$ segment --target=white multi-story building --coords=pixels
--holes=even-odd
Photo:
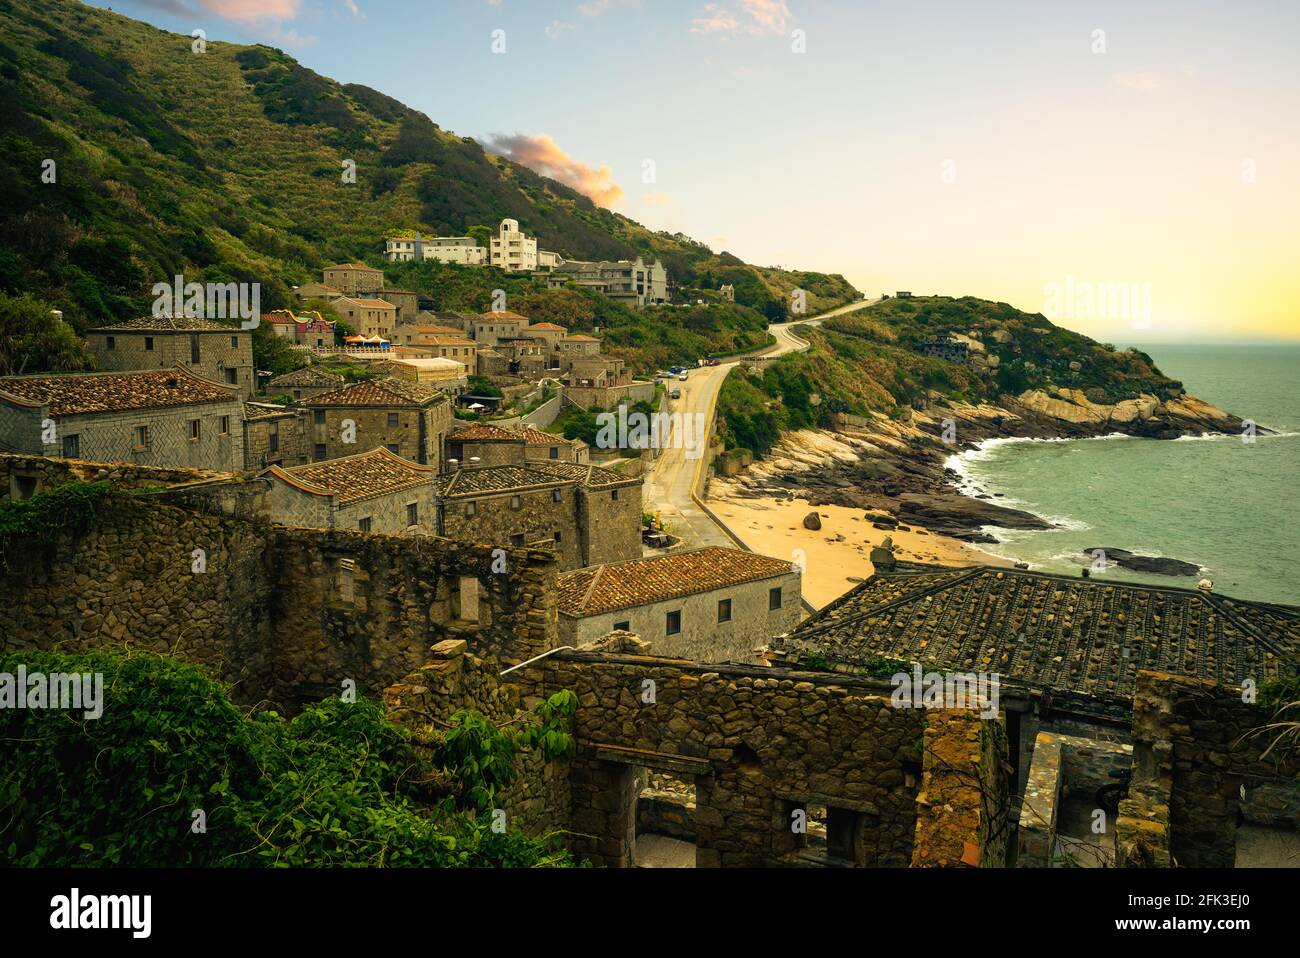
[[[527,236],[520,230],[518,221],[513,219],[502,219],[497,235],[491,237],[491,249],[490,264],[509,272],[532,272],[538,268],[538,252],[536,238]]]
[[[430,260],[467,265],[485,265],[489,251],[487,247],[479,246],[473,237],[422,237],[417,233],[415,237],[385,237],[385,259],[389,261],[421,261]]]

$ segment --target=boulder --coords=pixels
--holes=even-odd
[[[1200,566],[1194,563],[1170,558],[1137,555],[1126,550],[1098,547],[1091,547],[1084,550],[1084,555],[1092,559],[1097,551],[1104,553],[1107,562],[1129,570],[1154,574],[1177,576],[1187,576],[1199,574]]]
[[[805,528],[811,530],[820,530],[822,525],[819,513],[814,511],[806,515],[802,523]]]

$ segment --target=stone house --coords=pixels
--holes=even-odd
[[[386,377],[350,385],[303,400],[302,405],[311,411],[307,434],[312,445],[311,459],[317,462],[354,454],[356,449],[382,446],[396,455],[422,465],[441,467],[445,439],[453,418],[451,401],[445,393],[435,386]]]
[[[238,388],[214,383],[179,367],[167,370],[29,376],[0,378],[0,448],[12,452],[143,465],[192,468],[236,472],[244,467],[242,407]]]
[[[477,343],[460,335],[418,335],[409,336],[407,348],[416,348],[427,351],[429,355],[451,360],[464,364],[467,370],[477,370]]]
[[[582,334],[577,334],[562,337],[557,345],[561,353],[571,360],[578,357],[599,355],[601,347],[599,339]]]
[[[341,296],[330,305],[336,312],[358,335],[368,338],[376,336],[391,342],[397,323],[397,308],[385,300],[368,298],[354,298],[350,296]]]
[[[427,322],[418,319],[414,321],[400,321],[394,332],[392,341],[396,344],[410,344],[421,337],[430,336],[436,336],[456,338],[462,339],[466,337],[463,330],[455,327],[435,323]]]
[[[345,384],[344,378],[313,365],[309,365],[274,378],[267,382],[264,387],[264,392],[270,396],[289,395],[296,399],[304,399],[339,388]]]
[[[180,367],[211,381],[237,387],[242,398],[251,398],[257,388],[253,374],[252,331],[202,318],[148,316],[89,330],[86,339],[100,369],[106,371],[151,370]]]
[[[334,287],[320,283],[309,283],[294,288],[293,295],[300,301],[320,299],[330,303],[344,295],[343,291]]]
[[[562,570],[641,556],[642,481],[594,465],[538,461],[526,465],[462,466],[444,477],[437,533],[453,539],[518,547],[530,546],[554,551]]]
[[[329,267],[323,270],[322,285],[338,290],[346,296],[355,296],[363,291],[381,288],[385,285],[383,271],[360,263],[347,263]]]
[[[243,406],[244,470],[256,471],[272,465],[299,465],[309,461],[310,448],[307,443],[303,426],[304,418],[300,410],[266,403],[245,402]]]
[[[412,291],[398,289],[382,286],[371,288],[364,288],[358,292],[358,298],[378,300],[391,304],[395,310],[395,326],[406,320],[412,320],[416,318],[419,312],[419,305],[420,295]]]
[[[541,461],[556,461],[582,464],[589,462],[589,446],[581,439],[566,439],[561,435],[547,433],[530,426],[524,426],[521,431],[525,439],[524,457],[526,462]]]
[[[433,385],[454,397],[462,394],[468,390],[468,373],[465,365],[455,360],[438,357],[403,357],[372,362],[370,368],[376,375],[393,377],[411,382]]]
[[[736,549],[711,547],[609,564],[564,573],[558,580],[561,641],[579,647],[617,630],[632,631],[649,643],[655,655],[709,662],[756,662],[755,650],[795,628],[801,617],[801,575],[791,562]]]
[[[584,464],[588,462],[589,450],[587,444],[579,439],[569,440],[560,435],[549,434],[528,426],[518,429],[508,429],[488,423],[475,423],[461,428],[454,428],[447,438],[448,462],[454,459],[458,465],[523,465],[530,462],[560,462]]]
[[[469,323],[469,336],[479,344],[493,346],[503,339],[516,339],[520,337],[521,331],[529,327],[529,319],[521,314],[506,310],[485,312]]]
[[[378,447],[368,452],[323,462],[287,467],[273,465],[259,475],[272,483],[268,504],[271,519],[280,524],[313,528],[346,529],[385,534],[431,534],[436,514],[435,468],[418,465]]]

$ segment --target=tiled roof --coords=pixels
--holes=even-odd
[[[470,496],[570,483],[576,483],[596,488],[639,485],[642,480],[638,477],[629,478],[603,467],[585,464],[538,461],[523,465],[506,465],[462,468],[453,473],[445,482],[444,493],[449,496]]]
[[[342,385],[345,381],[343,377],[309,365],[292,371],[274,378],[267,383],[268,388],[275,386],[309,386]]]
[[[563,337],[566,341],[575,342],[583,341],[598,342],[600,341],[595,337],[582,334],[576,334]]]
[[[244,421],[253,421],[291,417],[296,415],[295,411],[286,407],[270,404],[244,402],[242,406],[242,417]]]
[[[412,345],[443,345],[466,346],[477,346],[476,341],[460,336],[434,335],[420,335],[412,338]]]
[[[545,322],[531,324],[528,328],[529,331],[535,330],[556,331],[567,332],[567,328],[557,324]]]
[[[515,321],[522,321],[527,322],[528,318],[515,312],[509,311],[488,311],[480,314],[480,320]]]
[[[518,442],[524,439],[522,435],[490,424],[479,423],[451,432],[447,438],[451,442],[480,442],[503,441]]]
[[[561,435],[547,433],[530,426],[524,426],[521,432],[527,444],[533,445],[577,444],[582,440],[569,440]]]
[[[405,324],[398,327],[398,331],[410,333],[422,333],[442,335],[451,335],[459,337],[463,337],[464,331],[459,328],[437,325],[409,324]]]
[[[366,270],[376,272],[383,272],[379,269],[362,263],[345,263],[327,267],[327,269],[341,269]]]
[[[237,325],[226,324],[198,317],[165,317],[144,316],[107,326],[94,328],[90,332],[136,331],[151,332],[218,332],[231,333],[246,332]]]
[[[49,405],[52,415],[67,415],[233,401],[237,399],[237,387],[221,385],[199,377],[182,368],[163,370],[0,378],[0,392],[34,405]]]
[[[557,577],[558,607],[560,612],[577,617],[601,613],[694,594],[793,573],[794,568],[791,562],[736,549],[708,547],[703,549],[623,562],[565,573]]]
[[[375,309],[396,309],[394,305],[382,299],[364,298],[353,298],[351,301],[355,302],[364,307]]]
[[[1030,685],[1123,704],[1131,701],[1138,669],[1159,670],[1237,684],[1249,676],[1258,680],[1295,668],[1300,652],[1300,609],[1246,602],[1200,591],[1104,581],[980,566],[960,570],[912,564],[893,573],[878,573],[800,625],[790,636],[773,644],[777,651],[813,651],[833,662],[853,667],[882,657],[950,670],[995,672]]]
[[[340,504],[347,503],[432,483],[434,475],[433,467],[417,465],[380,447],[363,454],[288,468],[271,466],[259,475],[273,475],[305,491],[320,495],[334,495]]]
[[[446,401],[446,395],[435,386],[407,381],[391,377],[352,384],[303,400],[305,406],[367,406],[424,405],[432,401]]]

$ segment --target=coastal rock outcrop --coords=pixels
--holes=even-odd
[[[1084,555],[1090,559],[1096,560],[1098,553],[1104,555],[1106,562],[1134,571],[1155,574],[1177,576],[1190,576],[1199,574],[1201,567],[1196,564],[1172,558],[1137,555],[1127,550],[1097,547],[1092,547],[1084,550]]]

